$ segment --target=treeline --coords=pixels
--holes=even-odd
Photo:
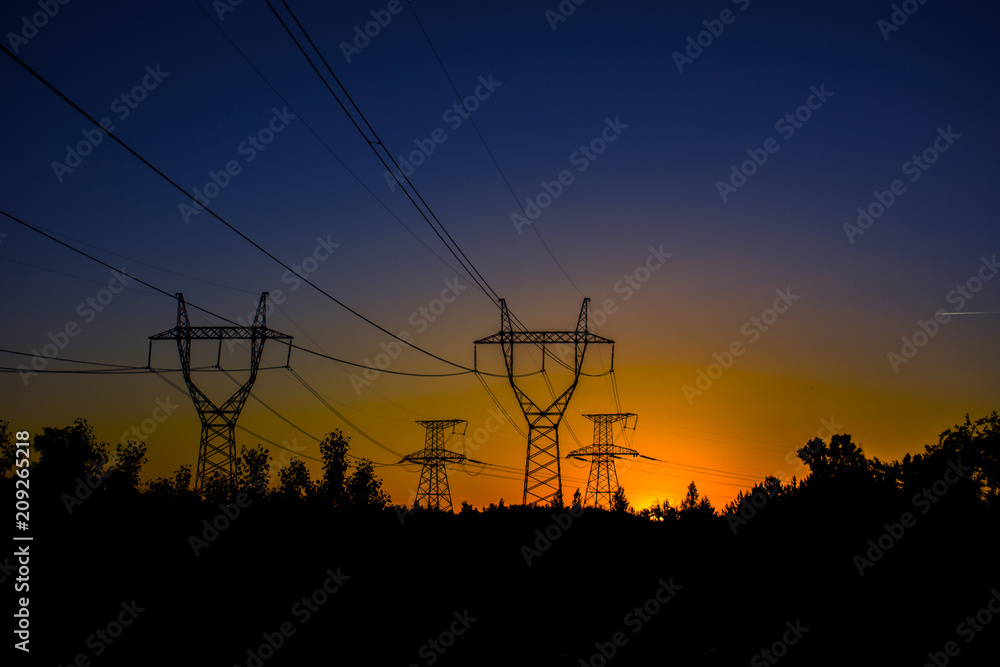
[[[295,458],[277,471],[277,484],[272,486],[272,458],[268,450],[260,445],[251,449],[243,447],[237,465],[237,489],[230,489],[227,480],[217,472],[206,477],[202,495],[197,494],[192,486],[193,473],[190,465],[181,465],[171,477],[159,477],[144,483],[140,480],[143,466],[147,461],[147,444],[131,441],[111,451],[108,444],[99,442],[86,419],[77,419],[72,425],[62,428],[47,428],[33,437],[32,448],[35,455],[30,465],[30,479],[34,498],[58,498],[70,514],[90,498],[124,502],[140,498],[166,502],[215,504],[232,502],[235,495],[246,494],[258,500],[316,505],[335,510],[369,511],[386,509],[390,502],[370,460],[361,458],[352,468],[348,463],[349,441],[339,429],[332,432],[320,443],[322,478],[314,481],[303,461]],[[8,421],[0,420],[0,469],[8,477],[14,469],[14,444]]]
[[[907,502],[915,507],[933,506],[946,494],[950,502],[997,507],[1000,496],[1000,417],[996,411],[988,416],[958,424],[940,434],[935,444],[926,445],[923,452],[890,462],[866,456],[849,434],[835,434],[827,442],[820,438],[809,440],[796,454],[810,469],[804,480],[793,479],[787,483],[770,476],[740,494],[719,512],[691,481],[684,499],[675,507],[666,500],[637,511],[631,507],[621,487],[612,500],[611,512],[632,515],[652,521],[726,521],[734,532],[768,507],[799,503],[836,503],[867,506]],[[224,478],[216,473],[206,480],[201,498],[193,490],[191,465],[181,465],[171,477],[141,481],[142,466],[147,462],[145,443],[118,444],[113,453],[108,444],[99,442],[85,419],[79,419],[65,428],[46,428],[33,439],[32,485],[44,495],[58,497],[69,512],[93,496],[122,501],[140,497],[168,502],[231,502],[233,494]],[[272,457],[266,447],[243,448],[237,464],[237,492],[276,502],[301,504],[347,511],[382,511],[393,506],[371,461],[363,458],[349,465],[349,439],[336,429],[320,443],[321,477],[314,481],[303,460],[295,458],[272,474]],[[13,473],[15,444],[7,421],[0,420],[0,469],[8,478]],[[500,501],[482,508],[482,513],[523,509]],[[460,516],[481,512],[463,501]],[[582,505],[579,488],[568,505],[576,509]],[[396,506],[397,513],[427,510]],[[564,507],[561,495],[550,507]]]
[[[694,481],[689,485],[687,495],[678,507],[672,507],[668,501],[657,501],[649,508],[641,510],[638,515],[659,521],[725,519],[734,533],[760,513],[777,506],[815,505],[839,505],[845,509],[906,504],[922,512],[934,506],[947,495],[952,505],[1000,507],[1000,417],[996,411],[988,416],[972,421],[967,414],[965,422],[940,433],[936,443],[924,446],[924,452],[914,455],[906,454],[901,461],[885,462],[876,457],[867,457],[849,434],[834,434],[828,443],[821,438],[812,438],[796,454],[810,469],[804,480],[793,478],[786,483],[770,475],[747,491],[742,491],[718,514],[707,497],[699,497]]]

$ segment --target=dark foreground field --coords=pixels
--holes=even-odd
[[[248,506],[211,542],[202,522],[219,516],[219,506],[163,503],[142,496],[131,504],[92,498],[69,516],[62,506],[34,508],[30,575],[31,665],[401,665],[601,665],[607,653],[609,665],[851,664],[894,665],[995,664],[1000,651],[1000,619],[987,606],[1000,611],[997,515],[985,506],[940,500],[924,514],[908,500],[875,507],[845,499],[769,505],[735,534],[725,519],[653,522],[630,515],[588,510],[573,518],[566,509],[508,510],[460,515],[410,514],[403,523],[394,511],[363,515],[264,501]],[[916,519],[899,537],[882,536],[887,550],[860,575],[856,560],[908,510]],[[196,557],[190,535],[206,538]],[[554,538],[548,546],[537,537],[547,531]],[[7,592],[16,574],[3,572]]]

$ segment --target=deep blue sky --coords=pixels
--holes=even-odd
[[[657,456],[759,476],[774,472],[831,414],[870,451],[889,458],[917,449],[957,419],[997,407],[997,314],[954,316],[913,360],[894,371],[887,357],[946,301],[1000,246],[996,222],[998,10],[983,3],[926,3],[886,40],[876,22],[890,19],[891,3],[604,3],[590,0],[553,29],[546,15],[558,2],[419,3],[419,16],[460,93],[471,94],[483,76],[501,83],[473,117],[520,202],[569,169],[575,178],[535,224],[582,294],[620,307],[599,333],[615,339],[623,408],[643,414],[636,442]],[[399,192],[389,192],[382,167],[263,2],[246,0],[219,20],[211,5],[193,3],[88,3],[72,0],[25,43],[10,39],[39,8],[33,2],[8,2],[0,12],[5,45],[95,118],[112,118],[117,135],[190,192],[235,159],[241,170],[210,204],[215,211],[290,265],[313,254],[319,237],[341,245],[311,276],[319,285],[386,328],[413,333],[418,344],[459,363],[472,363],[472,341],[499,328],[497,308],[472,286],[419,333],[410,317],[441,294],[455,261]],[[232,318],[249,316],[261,291],[283,289],[287,300],[269,322],[307,346],[356,361],[373,358],[387,338],[304,285],[291,292],[280,267],[204,212],[184,224],[179,193],[108,138],[60,181],[51,166],[91,128],[85,119],[6,56],[0,58],[4,86],[0,208],[29,222],[99,248],[79,246],[171,292]],[[458,102],[407,5],[348,64],[340,48],[387,3],[292,3],[292,7],[392,154],[410,153],[438,127],[448,135],[412,179],[469,258],[530,328],[570,328],[582,299],[529,228],[519,235],[510,219],[517,205],[470,123],[452,129],[443,114]],[[63,356],[144,365],[147,336],[173,326],[175,304],[134,284],[88,323],[76,308],[111,279],[110,271],[1,218],[0,260],[8,314],[0,348],[31,352],[72,321],[82,326]],[[186,399],[152,377],[113,378],[4,375],[5,417],[38,428],[88,416],[108,442],[150,414],[156,399],[171,394],[184,408],[148,438],[156,471],[193,461],[198,420]],[[298,355],[300,372],[348,409],[361,427],[401,452],[423,445],[416,418],[467,418],[474,429],[493,405],[476,381],[384,378],[358,396],[342,368]],[[802,298],[709,391],[690,402],[682,389],[734,341],[750,342],[741,327],[788,287]],[[320,434],[341,425],[305,392],[283,376],[261,374],[257,390],[277,408]],[[239,145],[267,125],[284,103],[220,33],[219,25],[298,114],[250,163]],[[716,183],[773,136],[780,147],[738,191],[722,201]],[[898,178],[906,192],[852,245],[843,228]],[[605,380],[591,380],[570,407],[576,434],[586,441],[589,425],[578,413],[613,411]],[[726,8],[736,17],[681,74],[672,58]],[[918,180],[911,183],[902,166],[948,128],[960,136]],[[609,117],[628,126],[583,173],[571,162],[574,151],[598,137]],[[614,287],[660,246],[673,257],[628,299]],[[774,125],[822,85],[833,95],[788,139]],[[513,467],[523,465],[523,443],[509,426],[478,455]],[[124,120],[112,102],[147,77],[147,67],[169,73]],[[631,479],[637,498],[681,494],[685,473],[675,479],[646,474]],[[280,443],[287,427],[251,403],[243,422]],[[1000,312],[1000,282],[991,281],[962,310]],[[497,494],[520,495],[515,481],[493,493],[456,479],[455,491],[481,503]],[[393,368],[446,373],[449,368],[410,350]],[[385,461],[391,457],[352,432],[357,452]],[[394,498],[416,479],[387,477]],[[498,380],[493,387],[512,411],[511,390]],[[177,364],[169,347],[157,348],[160,365]],[[356,174],[378,199],[364,189],[309,128]],[[498,350],[482,355],[499,371]],[[390,208],[431,251],[387,213]],[[25,360],[4,354],[5,366]]]

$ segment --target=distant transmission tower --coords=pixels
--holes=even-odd
[[[558,427],[579,380],[587,344],[612,344],[612,368],[615,342],[589,332],[587,326],[589,298],[585,298],[579,315],[576,330],[559,332],[513,331],[505,299],[501,299],[501,331],[478,341],[474,344],[500,344],[503,350],[509,381],[529,424],[523,499],[523,504],[550,503],[562,493],[558,433]],[[543,372],[547,345],[568,344],[574,347],[574,365],[569,369],[575,373],[571,385],[544,407],[530,398],[516,384],[514,372],[514,345],[531,344],[541,348]]]
[[[629,418],[638,417],[632,413],[620,413],[618,414],[596,414],[582,415],[594,422],[594,444],[570,452],[567,456],[580,459],[591,458],[591,465],[584,505],[590,505],[592,500],[595,507],[612,508],[612,500],[619,488],[614,459],[624,456],[640,456],[634,449],[613,445],[613,424],[619,421],[624,421],[627,428]]]
[[[415,501],[418,506],[450,512],[453,510],[446,468],[446,463],[460,463],[467,459],[464,455],[444,449],[445,431],[450,428],[455,432],[457,425],[466,424],[466,420],[456,420],[443,420],[416,421],[426,427],[425,445],[423,449],[403,457],[402,461],[422,464],[419,484]]]
[[[184,379],[202,424],[195,488],[196,493],[203,494],[210,475],[220,474],[230,495],[235,495],[237,486],[236,468],[238,459],[235,442],[235,425],[255,381],[265,340],[273,339],[292,341],[292,337],[267,328],[265,322],[266,297],[269,293],[263,292],[261,297],[252,326],[220,327],[191,327],[183,294],[176,293],[178,302],[177,321],[175,328],[149,337],[150,341],[163,340],[176,340]],[[191,377],[191,340],[217,340],[219,347],[215,368],[220,369],[221,346],[222,340],[249,340],[251,346],[250,375],[241,387],[222,406],[217,406],[194,383]]]

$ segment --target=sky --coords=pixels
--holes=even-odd
[[[590,330],[614,341],[614,376],[621,408],[614,401],[609,348],[592,346],[559,434],[562,454],[594,440],[589,414],[632,412],[639,420],[617,440],[657,460],[618,461],[619,479],[634,507],[681,499],[690,481],[719,508],[758,479],[807,474],[794,452],[812,438],[848,432],[867,454],[887,461],[918,452],[946,428],[998,409],[1000,289],[995,195],[998,170],[996,7],[980,3],[803,3],[745,0],[708,3],[570,2],[434,3],[382,2],[293,2],[273,6],[326,78],[323,82],[266,2],[48,3],[6,2],[0,12],[3,137],[0,141],[0,210],[168,294],[184,293],[194,326],[219,324],[251,321],[262,291],[271,294],[266,324],[310,351],[416,376],[371,372],[294,349],[286,370],[287,347],[269,341],[237,435],[238,445],[267,444],[277,467],[299,454],[317,476],[318,439],[338,428],[351,438],[351,453],[387,465],[424,446],[422,420],[464,419],[468,428],[447,445],[493,467],[454,467],[449,473],[453,503],[521,502],[527,431],[497,347],[472,343],[501,329],[496,294],[530,331],[570,331],[589,297]],[[0,259],[7,315],[1,339],[3,414],[17,430],[65,426],[82,416],[112,448],[134,427],[148,446],[147,479],[196,463],[200,425],[180,374],[176,346],[147,338],[176,325],[176,300],[0,215]],[[429,225],[373,150],[376,141],[391,154],[442,227]],[[393,502],[413,502],[418,467],[378,466]],[[53,358],[174,370],[160,374],[24,373],[98,368]],[[221,402],[237,387],[224,373],[199,372],[194,380]],[[586,488],[587,463],[565,459],[564,493]],[[222,347],[222,366],[245,379],[248,347]],[[539,353],[518,349],[518,373],[538,370]],[[197,343],[194,365],[213,365],[216,347]],[[573,378],[549,362],[549,379],[560,392]],[[522,385],[542,402],[548,389],[536,374]],[[289,7],[344,88],[338,87],[290,14]],[[478,287],[443,240],[483,276]],[[116,143],[72,105],[77,106],[142,158]],[[405,349],[386,330],[419,346]]]

